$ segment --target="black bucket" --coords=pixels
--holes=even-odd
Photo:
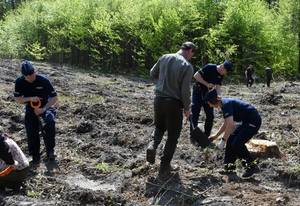
[[[196,126],[195,128],[192,122],[191,118],[190,116],[189,120],[192,127],[192,130],[190,135],[190,139],[192,143],[193,144],[197,146],[199,146],[203,148],[207,147],[211,142],[208,138],[208,136],[198,127]]]

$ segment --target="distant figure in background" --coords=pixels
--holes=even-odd
[[[254,66],[250,65],[249,66],[246,70],[245,72],[246,84],[247,87],[251,87],[254,81],[253,75],[254,71],[253,67]]]
[[[4,190],[6,187],[15,189],[19,191],[20,187],[27,177],[28,171],[29,163],[26,157],[20,148],[16,143],[16,142],[4,134],[0,134],[0,171],[4,171],[7,167],[12,166],[13,170],[8,174],[4,176],[0,176],[0,190]]]
[[[167,54],[163,55],[152,68],[149,75],[154,79],[157,80],[155,88],[154,109],[154,118],[155,130],[153,134],[153,139],[146,151],[146,158],[149,163],[154,164],[155,160],[156,150],[162,139],[166,130],[168,135],[161,159],[158,178],[163,180],[169,177],[172,168],[170,164],[174,154],[181,131],[182,127],[183,114],[188,118],[190,114],[191,92],[191,82],[193,74],[193,67],[189,61],[194,54],[196,47],[192,42],[186,42],[182,44],[181,48],[177,53]]]
[[[270,87],[270,83],[273,78],[272,69],[269,67],[265,67],[265,78],[267,86],[268,87]]]

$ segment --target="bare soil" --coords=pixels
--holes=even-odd
[[[159,163],[159,159],[163,146],[161,146],[154,166],[145,162],[145,152],[154,128],[153,121],[153,82],[141,78],[99,74],[90,72],[79,71],[69,67],[53,65],[42,63],[35,63],[39,73],[47,75],[53,83],[58,92],[60,101],[57,119],[57,143],[56,150],[57,158],[55,162],[42,161],[39,165],[30,168],[29,178],[22,190],[18,192],[9,190],[0,195],[0,205],[124,205],[128,206],[165,205],[183,206],[212,205],[299,205],[300,199],[299,193],[300,185],[300,133],[299,129],[300,121],[300,82],[281,82],[273,83],[271,88],[267,88],[262,84],[255,84],[251,89],[243,85],[226,84],[223,88],[224,96],[237,97],[254,104],[261,113],[263,120],[263,124],[257,138],[276,141],[284,157],[277,159],[273,158],[259,159],[261,172],[248,179],[241,178],[242,166],[238,167],[238,176],[230,177],[219,174],[222,164],[224,152],[214,147],[202,149],[191,144],[189,140],[189,125],[184,123],[182,132],[172,164],[177,165],[179,169],[165,182],[158,181],[156,177]],[[16,103],[13,97],[14,81],[20,73],[20,60],[0,60],[0,125],[4,131],[10,134],[28,156],[24,123],[24,107]],[[215,111],[215,121],[214,130],[221,124],[221,115],[219,111]],[[203,121],[203,114],[199,126]]]

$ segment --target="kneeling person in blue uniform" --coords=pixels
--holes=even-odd
[[[216,134],[210,136],[209,139],[213,141],[219,137],[223,133],[222,139],[226,142],[225,155],[224,161],[226,173],[234,172],[235,168],[235,161],[239,159],[243,160],[245,171],[242,177],[250,177],[255,173],[259,171],[259,169],[254,159],[250,154],[245,144],[257,133],[261,125],[261,118],[258,112],[255,107],[245,102],[238,99],[230,98],[222,98],[218,96],[215,89],[208,92],[205,99],[211,107],[218,108],[222,110],[224,121],[222,125],[219,129]],[[241,124],[236,127],[235,122],[241,122]]]
[[[25,115],[25,125],[27,136],[28,145],[29,153],[32,157],[33,163],[38,163],[40,160],[40,143],[39,130],[42,129],[43,136],[48,160],[54,160],[55,158],[54,152],[55,142],[55,122],[56,110],[53,106],[58,102],[57,94],[49,80],[45,77],[36,73],[35,69],[32,64],[28,61],[23,61],[21,68],[22,76],[16,79],[15,84],[15,90],[14,95],[17,102],[21,104],[26,104]],[[31,102],[40,102],[40,106],[33,108]],[[43,125],[40,120],[40,116],[43,123]]]

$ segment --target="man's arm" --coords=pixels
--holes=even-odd
[[[225,119],[224,121],[220,128],[219,128],[217,133],[213,135],[212,135],[208,138],[212,141],[216,139],[224,132],[226,127],[226,124]]]
[[[188,117],[190,113],[191,93],[191,82],[193,75],[193,67],[191,66],[189,66],[186,71],[182,80],[181,90],[182,100],[184,108],[185,116]]]
[[[47,103],[43,108],[38,108],[34,110],[35,114],[38,115],[42,114],[43,113],[48,109],[53,106],[58,102],[58,98],[56,95],[55,97],[51,97]]]
[[[151,69],[150,72],[150,76],[154,79],[158,79],[159,77],[159,70],[160,58]]]
[[[15,97],[15,101],[20,104],[24,104],[33,101],[31,102],[35,102],[39,101],[39,98],[37,97],[26,97],[20,96],[22,97]]]
[[[226,125],[224,134],[222,138],[223,139],[226,141],[227,141],[229,137],[232,133],[235,127],[234,121],[233,120],[233,116],[230,116],[226,118],[225,119],[224,121]]]
[[[198,72],[197,72],[194,74],[194,78],[199,82],[204,85],[209,89],[213,87],[214,85],[210,83],[209,83],[203,79],[202,75]]]
[[[222,90],[221,89],[221,85],[215,85],[215,89],[216,89],[218,95],[221,95]]]

